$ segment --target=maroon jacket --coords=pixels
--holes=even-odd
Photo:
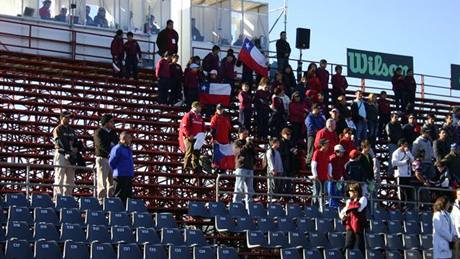
[[[317,69],[317,76],[320,82],[321,90],[321,92],[325,92],[328,89],[329,77],[330,74],[329,73],[326,69],[322,69],[321,67]]]
[[[235,77],[235,69],[234,71],[235,66],[235,62],[229,62],[225,60],[221,64],[220,70],[220,74],[223,79],[234,79]]]
[[[396,93],[397,91],[401,91],[404,90],[404,79],[402,75],[399,75],[399,76],[395,74],[392,78],[392,90]]]
[[[139,45],[137,41],[136,40],[133,40],[125,42],[124,47],[124,49],[126,53],[126,57],[129,58],[134,58],[139,57],[140,60],[141,56],[141,50]]]
[[[198,88],[199,86],[199,72],[195,72],[192,70],[188,68],[184,70],[184,88],[187,89],[191,89]]]
[[[292,101],[289,105],[289,121],[292,123],[304,123],[306,114],[305,104],[302,102],[301,101],[297,102]]]
[[[410,94],[415,96],[416,90],[416,82],[413,76],[406,76],[404,79],[404,89]]]
[[[386,99],[379,98],[377,102],[378,102],[378,105],[379,115],[385,115],[389,116],[391,112],[390,107],[389,101]]]
[[[113,58],[119,58],[123,59],[124,57],[124,45],[123,38],[120,38],[116,37],[112,40],[111,45],[111,54]]]
[[[162,58],[157,62],[156,67],[156,76],[159,78],[170,78],[171,76],[170,64],[167,59]]]
[[[219,70],[219,56],[212,53],[208,53],[203,60],[202,65],[204,71],[209,72],[212,70]]]
[[[256,110],[260,111],[269,110],[270,108],[270,101],[271,95],[269,91],[257,90],[254,97],[254,105]]]
[[[346,215],[347,215],[345,221],[346,230],[350,230],[354,233],[362,233],[364,230],[366,222],[365,214],[364,209],[362,212],[358,212],[360,205],[358,201],[350,201]]]
[[[335,74],[332,77],[331,81],[332,85],[332,94],[336,96],[345,95],[347,87],[348,87],[348,83],[346,79],[343,75]]]
[[[241,110],[246,109],[250,109],[252,104],[252,99],[251,95],[247,92],[241,91],[238,96],[239,103],[239,109]]]

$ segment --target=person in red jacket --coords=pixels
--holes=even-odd
[[[352,150],[357,149],[353,137],[352,139],[353,134],[353,130],[350,128],[345,128],[341,134],[340,133],[340,138],[339,142],[341,146],[342,145],[345,150],[345,152],[344,156],[347,160],[349,159],[349,155]]]
[[[203,71],[207,72],[208,74],[211,70],[215,70],[217,71],[219,70],[220,62],[219,57],[220,47],[216,45],[214,45],[211,52],[207,54],[203,60],[202,65]]]
[[[321,83],[318,77],[317,76],[317,71],[316,66],[311,66],[307,73],[307,79],[310,91],[313,91],[314,94],[317,94],[322,92]]]
[[[198,100],[199,88],[199,82],[200,74],[199,68],[200,66],[195,63],[191,63],[189,67],[185,70],[184,75],[184,90],[185,100],[187,107],[190,107],[193,102]]]
[[[319,141],[324,138],[328,140],[329,143],[327,151],[328,155],[329,156],[333,154],[333,147],[339,143],[338,137],[335,131],[336,125],[335,121],[332,119],[328,119],[326,122],[326,126],[322,129],[318,131],[316,135],[314,144],[315,150],[320,148]]]
[[[334,104],[337,104],[337,100],[339,96],[344,95],[345,97],[346,93],[346,89],[348,88],[348,83],[346,79],[342,74],[342,66],[338,65],[335,68],[335,72],[336,72],[332,77],[331,81],[332,85],[332,99]]]
[[[300,94],[299,92],[294,92],[292,95],[290,104],[289,105],[289,121],[291,124],[293,132],[292,133],[292,139],[293,143],[297,143],[297,142],[302,140],[302,133],[304,129],[303,125],[304,125],[305,118],[307,113],[304,102],[301,101]]]
[[[141,59],[142,59],[142,55],[140,47],[138,43],[133,37],[134,36],[132,32],[128,32],[127,35],[127,39],[128,39],[124,46],[124,50],[126,54],[125,62],[126,70],[126,78],[130,79],[131,75],[135,80],[137,80],[138,72],[138,64]]]
[[[332,180],[337,181],[342,181],[345,173],[345,165],[348,161],[348,156],[345,156],[346,152],[345,148],[339,144],[334,147],[334,153],[329,158],[332,169]],[[339,201],[340,199],[336,196],[341,196],[342,192],[338,191],[336,187],[336,182],[331,182],[327,187],[328,194],[330,197],[335,196],[335,198],[329,198],[329,207],[339,208]]]
[[[231,85],[232,89],[232,95],[233,97],[234,89],[234,83],[236,75],[235,70],[235,65],[236,61],[233,52],[228,52],[226,58],[222,59],[220,69],[220,76],[222,80],[223,83],[226,83]]]
[[[123,77],[123,68],[124,50],[123,31],[121,30],[117,30],[116,34],[113,39],[111,43],[111,52],[113,64],[113,68],[114,76],[119,77]]]
[[[242,126],[249,131],[250,131],[252,112],[252,98],[249,91],[250,87],[247,83],[243,83],[242,85],[242,89],[240,92],[238,96],[239,104],[239,120],[240,126]]]
[[[185,151],[184,162],[184,170],[193,170],[193,172],[197,173],[201,172],[201,167],[199,161],[200,153],[200,149],[196,150],[194,147],[196,140],[198,134],[205,132],[205,125],[203,120],[200,114],[201,110],[201,106],[199,102],[196,101],[192,103],[192,107],[190,111],[184,115],[182,119],[180,124],[179,135],[179,143],[182,151]]]
[[[329,159],[330,155],[328,154],[329,144],[329,140],[325,138],[321,138],[318,142],[318,148],[314,152],[312,158],[311,166],[312,178],[315,182],[313,186],[313,196],[317,196],[312,199],[319,202],[318,194],[320,196],[319,188],[319,184],[323,185],[325,181],[329,180],[332,176],[332,168]]]
[[[325,98],[324,100],[326,105],[329,103],[329,94],[328,87],[330,74],[328,70],[327,72],[327,61],[324,59],[323,58],[320,62],[320,66],[317,70],[317,76],[320,82],[321,90],[321,92]]]
[[[228,116],[224,115],[224,107],[221,103],[216,106],[216,111],[214,115],[212,116],[211,121],[210,130],[211,128],[211,133],[213,140],[213,142],[217,142],[220,144],[226,144],[230,143],[230,131],[232,127],[231,121],[230,120]]]
[[[402,70],[401,67],[399,67],[395,69],[394,74],[392,78],[392,89],[394,93],[395,102],[396,108],[402,112],[404,111],[405,107],[403,107],[404,97],[405,97],[404,84],[404,78],[402,74]]]
[[[162,58],[158,60],[158,61],[155,67],[156,76],[158,79],[158,85],[159,91],[158,102],[161,104],[166,104],[168,100],[169,91],[171,88],[171,68],[170,70],[171,57],[170,53],[167,51],[165,51]]]

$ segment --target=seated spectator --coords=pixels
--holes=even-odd
[[[414,158],[410,151],[408,143],[406,139],[399,139],[398,142],[398,147],[391,155],[391,162],[390,166],[394,167],[394,175],[396,178],[398,185],[411,185],[412,170],[410,165],[414,162]],[[412,201],[415,197],[415,194],[411,192],[408,188],[404,188],[398,187],[398,195],[400,200]]]
[[[144,25],[144,33],[153,34],[158,34],[160,30],[160,27],[155,20],[155,16],[153,15],[148,15],[147,18],[146,22]]]
[[[352,150],[357,149],[353,137],[353,130],[349,128],[345,128],[341,134],[340,135],[339,142],[341,146],[345,149],[345,153],[344,155],[348,160],[348,156]]]
[[[202,41],[204,40],[204,36],[202,36],[200,31],[199,30],[196,26],[196,20],[197,19],[193,18],[191,20],[191,26],[192,40],[195,41]],[[242,45],[241,43],[240,45]]]
[[[294,143],[296,143],[300,141],[302,142],[302,134],[304,127],[303,127],[307,111],[303,102],[301,102],[300,96],[301,96],[299,92],[294,92],[292,95],[292,100],[290,104],[289,105],[289,121],[293,130],[293,134],[292,138]]]
[[[256,92],[253,100],[256,113],[255,116],[257,131],[257,137],[260,139],[266,139],[269,133],[268,127],[268,123],[270,116],[270,95],[268,82],[268,78],[265,77],[260,80],[258,88]]]
[[[93,21],[95,26],[104,28],[108,28],[108,22],[106,18],[106,12],[105,8],[101,7],[99,7],[97,15],[94,17],[94,21]]]
[[[332,76],[331,80],[332,86],[332,99],[334,104],[337,104],[337,99],[338,97],[343,95],[344,97],[346,94],[346,89],[348,88],[348,84],[346,79],[342,74],[342,66],[340,65],[336,65],[335,70],[336,73]]]
[[[411,114],[409,114],[407,124],[404,125],[402,129],[403,131],[403,135],[404,139],[406,139],[409,144],[409,147],[412,147],[412,144],[415,140],[420,134],[420,129],[421,129],[419,125],[417,125],[416,119],[415,115]]]
[[[387,99],[387,95],[386,91],[382,91],[379,96],[378,103],[379,124],[378,134],[379,138],[383,139],[386,134],[385,128],[388,123],[390,122],[391,116],[391,111],[389,102]]]
[[[342,145],[339,144],[334,147],[334,153],[329,158],[332,169],[332,180],[339,181],[343,180],[345,172],[345,166],[348,160],[348,155],[345,155],[346,151]],[[328,196],[339,196],[343,193],[336,188],[336,182],[332,182],[332,183],[327,185]],[[340,199],[336,197],[337,198],[329,198],[329,206],[331,207],[338,208]]]
[[[275,137],[271,137],[269,142],[270,148],[266,151],[265,155],[267,162],[267,177],[284,177],[284,171],[282,159],[279,151],[280,143],[279,139]],[[267,178],[267,182],[269,193],[268,197],[270,201],[274,201],[273,193],[283,193],[284,191],[283,184],[284,186],[284,181],[279,179]]]
[[[51,11],[50,13],[51,1],[49,0],[45,0],[42,2],[43,6],[39,9],[39,15],[41,19],[46,20],[51,20]]]
[[[238,96],[239,104],[239,120],[240,126],[244,127],[245,128],[249,131],[250,131],[252,114],[252,97],[249,91],[249,85],[245,83],[242,84],[242,89],[239,94]]]
[[[212,70],[219,70],[219,65],[220,67],[219,61],[220,63],[219,57],[220,47],[216,45],[214,45],[211,52],[207,54],[203,60],[202,65],[202,70],[208,73]]]
[[[329,145],[328,146],[328,151],[327,149],[328,156],[332,155],[334,153],[333,149],[335,145],[339,144],[338,136],[337,135],[335,131],[335,129],[336,125],[334,120],[330,119],[327,119],[325,127],[317,132],[314,145],[316,150],[317,149],[319,148],[319,140],[324,138],[328,140]]]
[[[434,179],[430,183],[433,187],[440,188],[444,188],[448,189],[450,186],[450,179],[451,175],[444,161],[438,161],[435,163],[436,171],[436,175]],[[437,196],[441,196],[446,193],[444,192],[440,192],[439,195],[435,195]]]
[[[447,133],[445,129],[441,129],[439,132],[439,137],[433,143],[433,151],[434,157],[436,161],[441,161],[450,151],[450,145],[447,140]]]
[[[428,114],[427,117],[425,124],[421,127],[428,129],[430,133],[429,136],[430,136],[430,140],[433,141],[437,138],[438,134],[438,126],[434,123],[436,122],[436,118],[434,114]]]
[[[89,5],[86,5],[86,10],[85,8],[86,13],[85,24],[88,26],[95,26],[93,18],[90,16],[91,8]]]
[[[305,123],[305,124],[307,131],[307,150],[308,148],[307,157],[307,161],[306,161],[308,165],[310,164],[314,149],[314,145],[317,134],[317,132],[323,128],[324,128],[325,124],[325,120],[324,116],[320,113],[319,107],[315,104],[311,106],[311,111],[306,118]]]
[[[63,23],[67,22],[67,9],[66,7],[62,7],[60,10],[60,11],[59,15],[56,15],[54,19],[56,21],[61,22],[65,22]]]

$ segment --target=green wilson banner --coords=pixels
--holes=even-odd
[[[451,64],[451,88],[453,89],[460,90],[460,65]]]
[[[413,68],[413,57],[368,51],[362,50],[351,49],[347,48],[347,76],[359,78],[386,81],[391,81],[394,71],[397,67],[401,67],[403,74],[406,74],[408,69]]]

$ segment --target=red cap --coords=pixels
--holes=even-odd
[[[360,154],[360,152],[356,149],[352,149],[354,150],[351,150],[349,155],[350,157],[350,158],[354,159],[358,157]]]

